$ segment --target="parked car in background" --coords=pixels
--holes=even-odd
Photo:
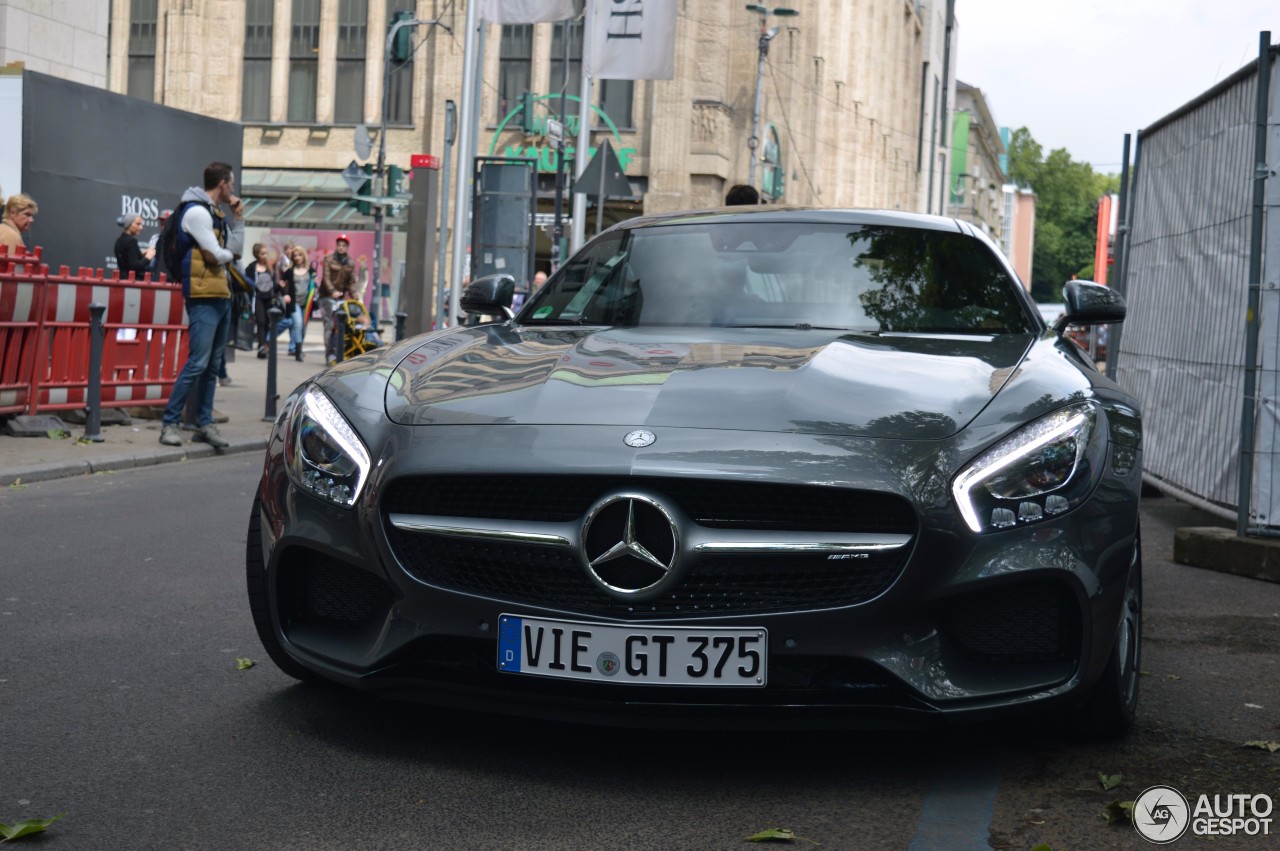
[[[500,275],[474,281],[462,296],[465,311],[502,318],[397,342],[331,368],[298,388],[281,406],[249,522],[247,572],[250,605],[261,640],[276,664],[294,677],[484,711],[635,725],[709,724],[896,725],[1039,711],[1098,735],[1125,730],[1136,714],[1141,630],[1140,415],[1137,401],[1097,372],[1072,343],[1053,336],[993,244],[963,221],[892,212],[746,207],[633,218],[591,240],[511,316],[514,279]],[[1121,321],[1124,302],[1107,288],[1072,281],[1062,309],[1073,325]]]

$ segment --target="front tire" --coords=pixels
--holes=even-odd
[[[326,680],[305,668],[287,655],[276,634],[271,616],[268,583],[263,557],[261,529],[261,497],[255,496],[249,521],[246,549],[246,579],[250,608],[260,641],[272,660],[283,672],[296,679],[311,684],[325,684]]]
[[[1076,732],[1085,738],[1094,739],[1114,738],[1127,732],[1136,721],[1141,663],[1142,599],[1142,564],[1139,532],[1136,539],[1120,619],[1108,664],[1101,678],[1090,690],[1082,705],[1076,711],[1073,722]]]

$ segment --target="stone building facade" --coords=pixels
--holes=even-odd
[[[998,244],[1003,244],[1004,198],[1003,187],[1007,180],[1003,163],[1006,151],[999,128],[981,89],[958,81],[956,108],[953,121],[951,190],[947,214],[978,226]]]
[[[44,0],[0,0],[0,66],[21,62],[26,69],[100,88],[106,87],[108,4],[98,0]]]
[[[594,120],[593,144],[606,137],[619,153],[635,194],[610,201],[606,223],[637,214],[720,205],[727,187],[748,180],[761,25],[780,28],[770,43],[762,80],[759,153],[773,160],[756,168],[756,182],[776,204],[864,206],[940,212],[949,140],[941,104],[955,102],[944,76],[947,0],[796,0],[794,17],[765,16],[719,0],[672,0],[678,3],[674,80],[595,83],[592,100],[602,103],[610,121]],[[413,62],[392,75],[386,161],[407,168],[411,154],[444,152],[444,102],[461,102],[465,0],[112,0],[108,87],[173,106],[244,123],[245,194],[259,185],[288,187],[294,199],[317,202],[295,223],[316,228],[331,220],[359,230],[368,220],[350,211],[333,213],[346,191],[338,174],[354,156],[357,125],[368,125],[376,142],[382,112],[385,33],[397,10],[449,26],[413,28]],[[544,23],[520,27],[486,25],[483,34],[482,93],[477,155],[537,155],[546,173],[540,180],[540,205],[549,210],[554,162],[542,131],[563,77],[564,25]],[[532,133],[523,130],[516,114],[520,86],[536,97]],[[569,26],[569,90],[576,93],[581,26]],[[261,207],[258,225],[289,214],[278,204]]]

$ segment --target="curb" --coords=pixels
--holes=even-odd
[[[1239,538],[1234,530],[1220,527],[1182,527],[1175,530],[1173,560],[1178,563],[1270,582],[1280,582],[1280,539]]]
[[[15,467],[0,471],[0,486],[12,486],[54,480],[98,473],[104,473],[214,457],[220,455],[242,454],[252,452],[265,452],[268,445],[268,437],[247,439],[232,439],[229,446],[220,452],[205,444],[189,442],[180,447],[147,450],[130,454],[116,454],[99,457],[40,463]]]

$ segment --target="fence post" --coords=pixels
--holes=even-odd
[[[103,442],[104,438],[101,434],[101,378],[105,330],[104,317],[106,310],[106,305],[91,303],[88,308],[91,316],[88,386],[84,440],[94,442]]]
[[[268,309],[268,358],[265,408],[263,421],[274,421],[277,413],[277,339],[279,331],[278,325],[283,314],[280,307],[273,305]]]

